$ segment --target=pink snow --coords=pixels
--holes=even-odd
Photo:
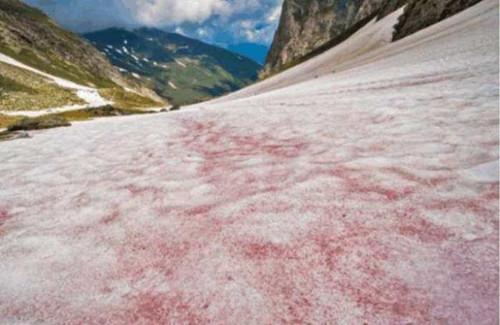
[[[251,97],[227,98],[166,114],[114,118],[78,123],[71,127],[32,133],[34,138],[0,143],[0,322],[7,324],[45,323],[52,324],[498,324],[499,158],[498,57],[498,2],[485,0],[465,12],[396,43],[380,47],[364,63],[270,91]],[[314,60],[328,62],[328,52]]]

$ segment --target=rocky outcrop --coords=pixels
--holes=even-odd
[[[284,69],[297,63],[303,57],[328,43],[337,44],[331,41],[337,38],[344,39],[362,26],[357,26],[369,18],[377,16],[382,17],[399,8],[406,5],[404,13],[395,28],[393,40],[400,39],[452,15],[480,1],[481,0],[284,0],[281,20],[268,56],[263,74],[265,76]]]
[[[482,0],[437,0],[415,1],[408,1],[403,15],[400,19],[395,31],[393,39],[397,40],[405,37],[451,16],[477,3]]]
[[[276,34],[266,62],[266,70],[275,70],[284,67],[335,37],[339,35],[352,24],[355,20],[363,1],[361,0],[344,1],[334,0],[285,0],[283,6],[279,27]]]

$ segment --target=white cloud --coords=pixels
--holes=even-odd
[[[186,33],[182,27],[178,26],[175,29],[175,33],[182,35],[186,35]]]
[[[126,6],[135,17],[138,23],[151,26],[162,25],[172,25],[189,22],[201,23],[213,15],[217,15],[226,16],[231,14],[233,9],[230,2],[226,0],[137,0],[122,0]]]
[[[66,27],[79,32],[85,32],[112,27],[122,27],[133,28],[142,26],[157,27],[200,38],[209,42],[231,43],[245,41],[264,43],[269,43],[279,20],[282,0],[22,0],[45,10],[61,24]]]
[[[199,38],[204,39],[211,38],[213,35],[213,31],[210,29],[206,27],[201,27],[196,30],[196,34]]]
[[[278,21],[280,18],[282,9],[282,5],[280,4],[278,4],[270,13],[267,17],[266,20],[268,23],[273,23],[278,22]]]

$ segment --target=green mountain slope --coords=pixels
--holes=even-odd
[[[65,89],[60,87],[41,76],[32,72],[0,62],[0,110],[14,111],[35,109],[45,109],[53,107],[59,107],[67,105],[84,104],[86,103],[69,89]]]
[[[113,28],[83,35],[89,41],[108,57],[108,59],[123,72],[150,85],[156,92],[170,101],[177,104],[184,104],[197,102],[239,89],[256,80],[260,66],[253,61],[235,53],[186,37],[177,34],[164,32],[160,30],[143,28],[132,31]]]
[[[102,90],[104,94],[126,93],[126,89],[133,90],[131,97],[143,102],[144,106],[158,105],[161,100],[155,93],[137,80],[133,80],[121,74],[101,53],[85,40],[74,34],[61,28],[42,12],[25,4],[18,0],[0,0],[0,53],[18,61],[28,66],[48,74],[71,81],[77,84]],[[2,78],[0,85],[0,110],[33,110],[81,103],[81,99],[76,96],[73,91],[59,87],[46,78],[30,71],[2,63],[0,67]],[[111,94],[107,99],[112,99]]]

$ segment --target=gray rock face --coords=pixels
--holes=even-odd
[[[398,40],[449,17],[481,1],[482,0],[431,0],[423,1],[414,0],[408,2],[407,6],[403,15],[400,19],[393,37],[394,40]]]
[[[263,75],[268,75],[291,66],[309,53],[336,38],[346,37],[345,33],[354,33],[353,26],[374,15],[382,17],[406,4],[404,15],[400,19],[394,34],[394,40],[402,38],[452,15],[480,1],[481,0],[284,0],[283,9],[280,24],[267,59]]]
[[[321,46],[329,40],[339,35],[349,26],[353,24],[364,0],[285,0],[283,6],[282,14],[279,27],[267,59],[266,69],[273,70],[283,67],[301,57],[317,47]]]

